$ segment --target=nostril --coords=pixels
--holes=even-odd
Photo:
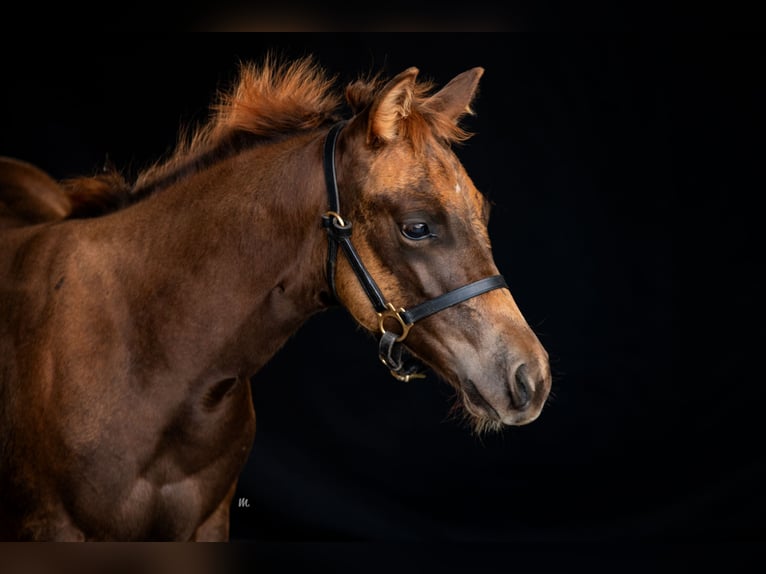
[[[518,410],[522,410],[528,406],[531,397],[529,375],[526,364],[522,364],[517,368],[514,379],[510,386],[511,405]]]

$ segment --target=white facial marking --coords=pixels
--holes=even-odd
[[[455,192],[458,194],[460,194],[462,190],[462,189],[459,183],[456,183],[455,186]]]

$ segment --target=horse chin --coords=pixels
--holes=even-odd
[[[471,381],[464,383],[460,382],[451,384],[457,389],[458,394],[450,412],[451,416],[470,429],[474,435],[479,436],[501,432],[505,426],[496,410],[489,405],[481,396]]]
[[[476,436],[482,436],[492,434],[500,433],[506,426],[497,416],[489,414],[466,398],[465,393],[461,392],[459,397],[453,405],[451,412],[452,417],[470,429],[471,433]]]

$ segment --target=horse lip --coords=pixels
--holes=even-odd
[[[495,420],[501,420],[501,417],[494,407],[485,399],[471,379],[466,379],[461,382],[461,389],[464,395],[468,400],[467,402],[480,409],[485,411],[486,415]]]

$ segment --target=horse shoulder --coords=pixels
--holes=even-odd
[[[76,262],[73,236],[64,225],[34,225],[0,231],[0,383],[2,387],[4,408],[2,424],[15,420],[31,420],[39,414],[52,407],[55,400],[54,386],[65,374],[62,370],[68,363],[66,347],[71,344],[70,336],[78,318],[77,297],[67,296],[66,282],[75,283]],[[17,429],[16,437],[27,429]],[[40,424],[46,424],[43,416]]]
[[[0,369],[0,429],[4,437],[0,459],[0,486],[24,483],[22,498],[36,501],[25,506],[24,522],[66,524],[97,536],[133,538],[152,536],[175,538],[224,536],[231,487],[247,458],[254,434],[254,413],[247,379],[213,381],[198,385],[196,391],[177,398],[170,389],[135,387],[113,365],[137,364],[124,334],[130,329],[120,302],[118,278],[108,264],[109,250],[97,240],[88,221],[67,221],[50,225],[29,226],[0,232]],[[67,513],[57,510],[65,500],[67,508],[90,515],[86,523],[73,522]],[[58,538],[63,534],[40,531],[41,538]],[[135,374],[147,386],[152,374]],[[93,492],[100,492],[100,504],[93,503]],[[0,521],[2,517],[3,496],[0,492]],[[39,493],[46,493],[50,501],[44,502]],[[187,437],[179,449],[178,437]],[[121,452],[117,465],[114,451]],[[63,492],[58,485],[69,485]]]

